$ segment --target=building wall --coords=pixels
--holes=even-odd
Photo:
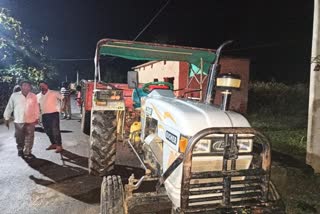
[[[221,73],[231,73],[240,75],[241,81],[241,86],[239,91],[233,91],[230,103],[230,109],[244,114],[247,110],[248,94],[249,80],[250,60],[245,58],[240,58],[222,57],[220,61],[221,65]],[[188,72],[188,68],[183,67],[185,69],[180,69],[181,83],[182,83],[181,87],[187,87]],[[189,90],[195,89],[199,89],[199,84],[194,78],[190,78]],[[220,92],[217,90],[214,103],[218,105],[221,101],[222,97]],[[207,77],[202,86],[202,92],[204,97],[206,91],[207,85]],[[188,96],[195,97],[200,97],[199,92],[195,92],[188,94]],[[197,78],[200,79],[200,75],[197,75]]]
[[[143,83],[153,82],[156,77],[159,81],[164,81],[163,77],[174,77],[174,89],[178,89],[179,87],[179,62],[175,61],[159,61],[157,62],[152,62],[141,65],[134,68],[135,71],[138,71],[139,75],[139,83],[145,84]]]
[[[154,78],[158,78],[159,81],[163,81],[163,77],[174,77],[174,89],[184,89],[186,90],[175,91],[176,95],[181,97],[185,94],[185,98],[186,97],[200,97],[200,92],[184,93],[187,91],[200,88],[199,85],[195,79],[188,79],[189,67],[189,64],[186,62],[160,61],[161,62],[146,63],[145,66],[142,65],[135,69],[139,72],[139,82],[142,83],[152,82]],[[239,91],[233,91],[230,104],[231,109],[238,112],[245,113],[247,109],[248,95],[249,70],[250,68],[250,60],[245,58],[240,58],[222,57],[220,62],[221,64],[221,73],[229,73],[229,72],[240,75],[241,79],[241,87]],[[221,102],[221,93],[217,90],[214,103],[219,105]],[[202,77],[206,79],[202,86],[202,91],[203,97],[206,91],[207,81],[206,75]],[[189,87],[187,89],[187,84],[188,80],[190,81]],[[200,81],[200,75],[197,75],[197,76]]]
[[[239,112],[244,113],[247,111],[248,96],[249,82],[250,61],[249,59],[241,58],[227,58],[227,57],[221,59],[221,73],[229,73],[229,72],[240,75],[241,81],[241,85],[240,90],[236,91],[237,90],[233,91],[231,99],[230,106],[231,109]],[[215,103],[221,103],[221,99],[222,97],[220,92],[220,96],[216,96]]]

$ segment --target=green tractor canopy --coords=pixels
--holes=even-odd
[[[190,71],[192,68],[193,72],[188,72],[191,77],[195,74],[200,74],[201,72],[206,75],[212,62],[213,62],[216,56],[215,51],[216,50],[199,48],[179,46],[159,44],[155,43],[149,43],[132,41],[109,39],[104,39],[99,41],[97,45],[95,63],[98,61],[100,56],[110,56],[119,57],[131,60],[154,61],[166,60],[175,61],[184,61],[190,63]]]

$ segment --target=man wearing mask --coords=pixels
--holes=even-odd
[[[41,91],[41,92],[37,94],[38,102],[40,106],[40,110],[42,115],[42,121],[44,129],[50,140],[51,144],[46,150],[55,150],[56,153],[60,153],[63,150],[60,129],[60,122],[59,113],[61,97],[60,93],[56,91],[50,90],[47,83],[43,81],[39,81],[39,87]]]
[[[31,83],[28,81],[23,81],[20,83],[21,87],[21,91],[13,93],[10,98],[7,105],[3,116],[5,120],[5,125],[9,128],[9,122],[12,112],[14,113],[14,118],[15,134],[18,152],[18,156],[23,157],[27,159],[35,158],[32,154],[32,149],[34,141],[34,136],[35,126],[38,122],[39,116],[39,107],[37,102],[37,98],[35,94],[31,92]]]

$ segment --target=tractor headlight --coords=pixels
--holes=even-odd
[[[224,151],[225,140],[224,140],[223,136],[219,137],[214,136],[212,137],[207,137],[203,139],[199,140],[199,141],[196,145],[193,151],[193,153],[221,153],[221,155]],[[237,143],[239,151],[239,153],[247,153],[252,151],[252,146],[253,142],[252,135],[238,135]]]
[[[223,153],[224,149],[224,139],[222,138],[211,138],[209,139],[203,139],[199,140],[199,141],[196,145],[193,151],[195,153]]]
[[[201,139],[196,145],[193,151],[195,153],[209,153],[210,151],[211,140],[209,139]]]
[[[238,139],[237,142],[238,148],[240,153],[241,152],[251,152],[252,150],[253,139],[247,138],[240,138],[242,139]]]

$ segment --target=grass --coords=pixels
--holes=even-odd
[[[306,153],[307,129],[308,94],[309,95],[307,84],[286,85],[282,83],[270,82],[256,82],[250,84],[249,93],[248,114],[248,118],[252,126],[263,132],[271,141],[273,150],[286,154],[291,155],[299,159],[303,159]]]
[[[248,118],[252,126],[259,130],[268,137],[271,143],[273,152],[272,156],[273,162],[271,178],[278,190],[286,206],[286,212],[290,214],[309,213],[320,213],[320,176],[314,174],[312,168],[306,165],[305,161],[307,137],[307,120],[308,98],[308,90],[307,85],[300,84],[292,85],[286,85],[282,83],[262,83],[257,82],[251,84],[249,93]]]
[[[306,153],[307,133],[307,117],[302,115],[298,116],[279,116],[257,115],[253,114],[248,116],[248,120],[251,121],[251,125],[264,134],[268,137],[272,145],[272,149],[283,154],[290,155],[300,160],[305,158]]]

